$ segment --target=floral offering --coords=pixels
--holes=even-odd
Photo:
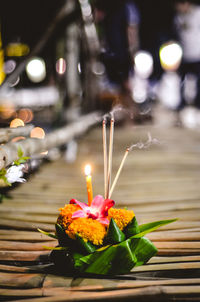
[[[60,213],[57,219],[55,235],[39,230],[41,232],[58,240],[58,245],[51,253],[51,258],[58,269],[65,273],[82,273],[104,275],[113,275],[129,273],[133,267],[145,264],[147,261],[157,253],[157,249],[151,241],[145,237],[146,234],[157,229],[157,228],[177,220],[175,219],[158,221],[145,224],[139,225],[133,211],[125,209],[118,209],[114,207],[115,203],[111,196],[129,151],[132,148],[127,148],[112,185],[110,187],[112,160],[112,151],[114,124],[114,120],[112,117],[110,129],[110,138],[109,155],[107,156],[105,120],[103,122],[104,169],[104,181],[105,197],[98,195],[93,198],[91,171],[87,165],[86,174],[86,178],[88,198],[87,204],[71,198],[70,202],[60,209]],[[150,137],[144,146],[148,146],[152,141]]]

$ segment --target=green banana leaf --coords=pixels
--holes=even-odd
[[[157,221],[145,224],[139,225],[139,228],[140,232],[134,235],[134,238],[140,238],[144,236],[148,233],[152,232],[160,227],[173,222],[177,221],[177,217],[176,219],[166,220]]]
[[[86,254],[91,253],[95,251],[97,247],[95,246],[90,242],[85,240],[77,234],[76,235],[76,240],[71,239],[66,233],[62,226],[60,224],[56,224],[55,226],[56,228],[56,232],[58,240],[60,246],[68,247],[72,250],[78,250],[85,255]]]
[[[107,235],[104,241],[104,245],[100,248],[85,240],[77,234],[75,240],[70,239],[65,232],[61,225],[56,224],[56,233],[60,246],[68,246],[69,250],[53,250],[52,253],[51,258],[58,267],[64,272],[72,272],[87,273],[103,275],[115,275],[128,273],[133,267],[145,264],[147,261],[157,253],[157,249],[150,240],[143,236],[153,231],[160,227],[178,220],[176,219],[158,221],[140,225],[139,226],[135,217],[134,217],[124,230],[123,232],[120,230],[113,219],[111,219]]]
[[[78,251],[80,248],[80,252],[82,252],[84,254],[92,253],[96,250],[96,246],[94,246],[91,242],[87,241],[86,241],[81,237],[78,235],[76,235],[76,239],[77,247]]]
[[[107,237],[106,235],[105,243],[111,244],[115,244],[123,241],[126,239],[125,235],[119,228],[115,222],[113,218],[111,218],[108,230]]]
[[[58,238],[58,241],[60,246],[64,246],[64,247],[73,245],[73,242],[71,238],[69,238],[65,232],[65,231],[61,225],[60,224],[56,224],[55,226],[56,230],[56,234]]]
[[[141,265],[145,263],[153,256],[158,252],[156,248],[151,241],[146,238],[140,238],[136,239],[134,238],[130,238],[120,243],[115,245],[107,246],[97,250],[93,253],[83,257],[80,255],[74,254],[74,264],[75,268],[81,272],[88,273],[105,275],[109,275],[124,274],[129,272],[135,266]]]
[[[125,227],[124,231],[123,231],[126,236],[126,238],[128,238],[136,234],[140,233],[140,229],[137,221],[135,216],[134,216],[131,222]]]

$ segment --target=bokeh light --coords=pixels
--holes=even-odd
[[[36,127],[32,129],[30,135],[31,139],[32,138],[44,139],[45,135],[45,131],[40,127]],[[45,152],[41,152],[40,155],[42,156],[46,156],[48,153],[48,151],[43,151]]]
[[[17,57],[24,56],[28,54],[30,50],[29,46],[27,44],[19,43],[9,43],[6,48],[5,51],[7,56],[14,57],[14,56]]]
[[[2,119],[8,119],[15,116],[15,114],[16,114],[14,105],[10,104],[4,105],[3,103],[0,107],[0,115]]]
[[[148,84],[147,80],[143,79],[142,81],[140,78],[135,78],[134,80],[132,92],[132,96],[134,101],[135,102],[139,104],[140,104],[146,101],[148,96]]]
[[[25,122],[23,123],[28,123],[32,121],[34,116],[33,112],[32,110],[27,108],[22,108],[24,109],[20,109],[17,115],[18,117],[19,118]]]
[[[199,110],[195,108],[192,106],[186,106],[180,113],[180,119],[183,126],[192,129],[199,129],[200,123],[200,115]]]
[[[32,129],[30,135],[31,138],[36,138],[43,139],[45,136],[45,131],[40,127],[36,127]]]
[[[82,70],[81,69],[81,64],[79,62],[77,66],[79,74],[81,74]]]
[[[140,51],[136,53],[134,59],[135,64],[134,68],[136,73],[143,78],[148,78],[151,74],[153,70],[153,60],[152,56],[149,52],[145,51]]]
[[[17,118],[13,119],[10,123],[10,128],[16,128],[22,126],[24,126],[24,124],[23,120],[19,119],[20,118]]]
[[[92,67],[92,71],[95,75],[100,76],[104,74],[105,72],[105,66],[100,62],[97,62],[93,63]]]
[[[32,82],[36,83],[40,82],[44,80],[46,76],[46,66],[44,60],[41,58],[32,58],[29,62],[26,67],[26,72],[28,77]]]
[[[183,52],[181,47],[178,43],[174,42],[169,42],[162,45],[159,51],[159,53],[161,65],[164,70],[168,70],[175,71],[179,67],[182,57]]]
[[[14,70],[16,66],[16,62],[13,60],[8,60],[4,62],[4,72],[7,74],[9,74],[14,71]]]
[[[13,79],[13,80],[9,82],[9,86],[12,87],[16,86],[19,82],[20,80],[20,76],[17,77]]]
[[[66,62],[64,58],[59,58],[56,63],[56,69],[57,73],[61,75],[65,73],[66,69]]]

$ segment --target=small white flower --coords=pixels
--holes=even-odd
[[[7,171],[6,175],[5,175],[7,179],[8,182],[10,183],[19,182],[24,183],[26,180],[23,178],[22,177],[24,173],[23,174],[23,169],[26,167],[22,164],[18,166],[15,165],[10,167]]]

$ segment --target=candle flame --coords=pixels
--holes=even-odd
[[[87,164],[85,167],[85,175],[88,176],[91,174],[91,165]]]

